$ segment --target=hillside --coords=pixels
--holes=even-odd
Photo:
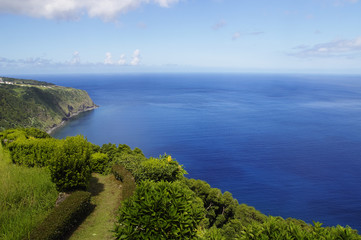
[[[97,107],[89,96],[86,91],[77,89],[58,86],[53,84],[39,81],[0,77],[0,131],[11,128],[22,127],[35,127],[44,130],[49,131],[55,127],[59,126],[64,121],[81,112],[91,110]]]

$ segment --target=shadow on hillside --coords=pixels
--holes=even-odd
[[[99,195],[100,193],[104,191],[104,184],[99,182],[99,179],[95,176],[93,175],[90,180],[89,185],[89,189],[87,190],[91,193],[92,197],[95,196]]]

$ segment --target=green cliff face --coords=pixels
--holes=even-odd
[[[18,127],[34,127],[48,131],[53,128],[60,125],[64,121],[81,112],[91,110],[97,107],[89,96],[86,91],[77,89],[58,86],[44,82],[40,82],[33,80],[25,80],[0,77],[0,131],[6,129]]]

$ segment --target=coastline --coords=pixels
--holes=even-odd
[[[75,112],[76,113],[70,113],[69,117],[64,118],[64,120],[63,120],[58,124],[52,125],[54,126],[45,131],[49,134],[50,134],[57,129],[65,125],[67,121],[76,116],[80,114],[85,112],[94,110],[100,107],[97,105],[93,105],[95,106],[87,107],[84,110]]]

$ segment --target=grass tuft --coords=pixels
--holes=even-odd
[[[0,240],[21,239],[28,234],[33,227],[45,218],[49,210],[53,208],[56,199],[58,194],[53,183],[51,181],[49,172],[47,169],[33,168],[28,168],[14,165],[9,162],[11,162],[9,153],[4,150],[0,144],[0,201]]]

